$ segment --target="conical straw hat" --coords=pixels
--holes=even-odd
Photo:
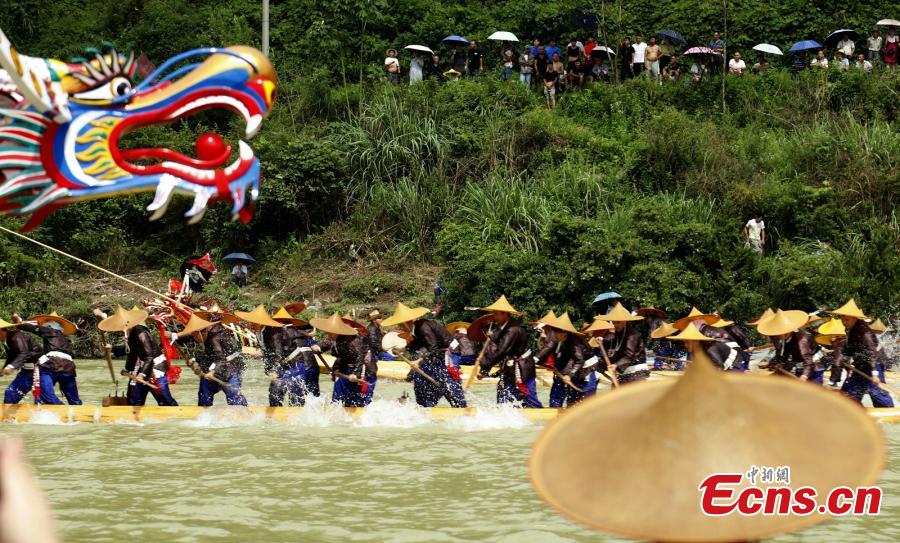
[[[727,320],[720,318],[719,319],[719,320],[711,324],[712,327],[719,328],[724,328],[733,324],[734,324],[734,321]]]
[[[653,306],[648,306],[650,307],[638,308],[635,313],[644,317],[651,317],[666,318],[668,315],[664,310],[656,308]]]
[[[758,325],[761,321],[774,315],[774,311],[770,308],[767,308],[760,316],[753,320],[747,322],[747,324],[752,325]]]
[[[707,341],[711,342],[716,340],[702,334],[691,321],[679,334],[675,335],[667,336],[667,339],[681,341]]]
[[[384,334],[381,344],[382,349],[387,352],[391,352],[394,350],[402,350],[406,348],[409,342],[397,331],[391,331]]]
[[[884,324],[880,318],[874,321],[873,323],[869,324],[869,329],[874,332],[878,334],[893,330]]]
[[[353,336],[358,335],[357,329],[345,323],[338,312],[336,312],[327,318],[314,318],[309,321],[315,328],[324,332],[339,335]]]
[[[688,316],[679,319],[672,324],[677,330],[684,330],[689,324],[698,319],[703,320],[706,324],[711,325],[719,321],[721,319],[717,316],[712,314],[707,314],[702,312],[695,307],[693,307]]]
[[[680,331],[671,324],[666,322],[653,331],[649,336],[653,339],[660,339],[667,338],[679,332]]]
[[[551,308],[546,314],[536,321],[529,323],[532,327],[538,327],[546,324],[556,319],[556,314]]]
[[[790,466],[790,482],[771,486],[810,487],[824,492],[842,486],[853,488],[875,484],[886,462],[886,445],[880,429],[863,408],[841,395],[791,379],[716,371],[703,349],[695,349],[694,359],[681,379],[638,383],[585,400],[551,423],[536,439],[529,461],[530,478],[538,495],[564,515],[589,527],[630,538],[657,541],[751,541],[807,527],[831,518],[825,515],[740,515],[708,516],[701,511],[698,484],[714,473],[744,474],[752,466]],[[629,458],[613,468],[595,458]],[[808,413],[815,413],[829,424],[809,424]],[[745,479],[735,490],[735,495],[749,485]]]
[[[842,321],[837,318],[833,318],[821,325],[818,329],[818,334],[825,335],[836,336],[834,335],[842,336],[846,335],[846,329]]]
[[[835,338],[845,337],[841,335],[819,335],[815,337],[815,341],[821,345],[829,347],[833,346],[833,342]]]
[[[210,322],[202,318],[196,313],[191,315],[190,319],[183,329],[177,334],[182,335],[189,335],[198,332],[215,325],[217,323]]]
[[[411,308],[402,303],[397,303],[394,314],[381,322],[382,326],[395,326],[403,323],[417,320],[428,314],[430,310],[424,307]]]
[[[284,323],[289,323],[293,325],[298,327],[308,325],[307,321],[294,317],[292,315],[284,305],[273,315],[272,319]]]
[[[467,331],[470,326],[470,323],[463,321],[456,321],[450,323],[446,325],[446,329],[449,333],[454,334],[461,331],[464,333]]]
[[[773,316],[762,321],[757,326],[757,331],[762,335],[771,337],[784,335],[795,331],[805,326],[809,319],[808,313],[798,310],[791,310],[785,311],[778,309]]]
[[[144,323],[149,316],[148,312],[138,309],[126,310],[118,305],[113,315],[103,320],[98,324],[98,328],[105,332],[122,332]]]
[[[281,328],[284,324],[271,318],[264,306],[260,304],[256,308],[249,312],[237,311],[233,312],[235,316],[244,321],[264,327]]]
[[[828,319],[817,311],[818,312],[810,313],[808,315],[808,319],[805,325],[807,327],[814,326],[822,323]]]
[[[8,322],[1,318],[0,319],[0,329],[4,329],[13,327],[17,326],[17,324]]]
[[[843,316],[853,317],[859,319],[868,319],[868,318],[857,305],[854,299],[851,298],[846,304],[836,310],[830,311],[833,314]]]
[[[347,325],[355,329],[356,329],[358,335],[363,336],[368,336],[368,330],[366,326],[354,320],[351,314],[348,314],[342,317],[342,321]]]
[[[40,325],[44,325],[48,322],[54,322],[61,326],[63,335],[68,336],[74,334],[77,330],[77,326],[68,320],[58,315],[56,311],[51,312],[53,313],[47,314],[37,315],[30,318],[27,320],[36,322]]]
[[[522,315],[522,313],[514,308],[507,299],[505,295],[501,295],[494,303],[486,307],[481,308],[482,311],[499,312],[504,312],[516,315]]]
[[[603,320],[611,322],[620,322],[639,321],[644,319],[644,317],[632,314],[622,306],[621,302],[616,302],[613,308],[605,315],[598,317]]]
[[[567,312],[566,312],[546,324],[547,326],[555,329],[578,335],[583,335],[573,325]]]
[[[486,341],[488,332],[492,323],[494,323],[494,314],[487,314],[473,321],[471,325],[467,330],[467,336],[471,341],[482,342]]]
[[[203,319],[207,320],[211,320],[215,319],[223,324],[238,323],[239,318],[232,314],[227,312],[217,305],[214,305],[207,310],[196,310],[194,313]]]
[[[593,321],[591,324],[582,330],[583,333],[592,334],[614,330],[614,325],[610,322],[605,320],[604,321],[602,317],[598,316]]]

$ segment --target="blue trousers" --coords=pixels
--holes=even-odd
[[[167,376],[158,377],[156,383],[159,387],[158,392],[145,385],[139,383],[135,383],[129,387],[128,400],[128,404],[132,406],[141,406],[145,405],[148,393],[152,394],[154,398],[160,406],[178,406],[177,402],[173,397],[170,391]]]
[[[75,376],[69,375],[64,373],[56,372],[41,371],[41,388],[43,394],[44,386],[44,376],[48,374],[52,382],[49,388],[52,392],[56,385],[58,384],[69,405],[82,405],[79,395]]]
[[[497,400],[498,404],[509,403],[520,403],[521,407],[532,408],[544,408],[537,396],[536,389],[536,379],[531,379],[525,382],[528,394],[524,393],[516,387],[515,383],[505,383],[502,378],[498,384],[498,391]]]
[[[823,384],[825,369],[821,370],[813,370],[808,381],[812,383]],[[802,368],[796,368],[795,373],[798,377],[801,376],[803,371]]]
[[[370,375],[365,378],[368,385],[367,393],[363,393],[359,383],[352,383],[348,380],[344,378],[339,378],[335,381],[333,390],[332,401],[336,403],[340,403],[346,407],[363,407],[369,404],[372,400],[377,379],[376,375]]]
[[[886,408],[894,407],[894,403],[889,393],[883,389],[876,386],[862,376],[852,371],[849,376],[845,381],[842,387],[842,392],[861,404],[864,395],[869,394],[874,408]],[[884,381],[884,372],[883,367],[879,364],[877,368],[878,380],[883,383]]]
[[[224,389],[226,400],[228,405],[235,405],[248,406],[247,400],[241,392],[242,376],[240,372],[234,372],[227,381],[229,388]],[[212,406],[215,394],[221,391],[223,391],[223,387],[217,383],[206,379],[201,379],[198,394],[198,406],[205,407]]]
[[[269,406],[278,407],[282,406],[285,392],[288,396],[288,402],[290,406],[305,405],[306,395],[320,396],[319,379],[319,366],[310,366],[301,362],[282,371],[278,379],[270,383],[269,390]]]
[[[454,365],[458,368],[462,365],[474,365],[477,358],[475,355],[462,355],[455,353],[450,353],[450,358]]]
[[[461,382],[453,379],[444,362],[435,361],[422,363],[419,368],[439,383],[437,386],[429,381],[419,373],[411,370],[412,381],[417,404],[424,407],[435,407],[442,397],[446,398],[451,407],[467,407],[464,391]]]
[[[570,406],[581,400],[588,395],[593,395],[596,391],[597,382],[594,372],[590,372],[587,380],[572,379],[573,384],[585,392],[580,392],[566,385],[558,376],[554,375],[553,381],[550,392],[549,403],[549,408],[559,408],[565,405]],[[589,381],[593,381],[592,385]]]
[[[4,404],[18,404],[24,396],[31,392],[33,381],[33,376],[31,371],[20,371],[9,385],[4,394]],[[62,401],[55,395],[54,385],[51,377],[44,372],[40,372],[41,389],[40,398],[36,403],[51,405],[61,405]]]

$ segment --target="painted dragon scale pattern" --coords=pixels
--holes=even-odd
[[[139,192],[156,192],[148,208],[153,220],[163,215],[174,193],[193,195],[193,204],[186,215],[191,223],[200,220],[209,204],[219,201],[232,201],[232,217],[249,221],[260,186],[260,164],[247,142],[239,141],[236,152],[216,135],[205,135],[214,142],[204,147],[199,140],[197,159],[165,148],[120,150],[118,143],[127,133],[151,125],[170,123],[210,108],[227,108],[244,118],[246,139],[256,135],[273,104],[278,80],[270,61],[256,49],[244,46],[197,49],[176,55],[138,83],[135,77],[136,65],[134,54],[121,55],[113,49],[89,51],[93,58],[69,62],[20,55],[0,30],[0,214],[31,216],[25,229],[36,227],[50,212],[71,203]]]

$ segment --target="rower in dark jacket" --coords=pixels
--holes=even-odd
[[[772,340],[776,354],[766,367],[777,374],[792,374],[801,378],[822,385],[825,367],[820,358],[815,357],[818,347],[811,332],[803,328],[809,320],[807,312],[796,310],[783,311],[779,308],[773,316],[759,322],[757,329],[760,334],[768,337]]]
[[[636,321],[644,320],[642,316],[634,315],[624,308],[620,302],[617,302],[611,311],[597,318],[612,323],[615,329],[609,340],[607,352],[611,366],[608,370],[617,372],[618,384],[624,384],[646,379],[650,376],[649,366],[646,361],[646,351],[644,341],[640,334],[630,323]]]
[[[283,368],[281,375],[280,382],[287,393],[290,405],[305,405],[306,397],[310,395],[316,397],[320,396],[319,379],[320,374],[319,366],[312,349],[315,344],[314,338],[307,333],[305,329],[310,328],[307,322],[292,315],[286,308],[282,306],[272,318],[283,324],[281,342],[281,351],[283,356],[281,364]],[[272,396],[272,390],[270,386],[270,403]]]
[[[151,393],[160,406],[178,406],[170,391],[167,375],[169,363],[161,348],[154,340],[148,328],[143,325],[149,314],[142,310],[124,310],[120,305],[112,316],[106,317],[100,310],[95,310],[95,315],[104,319],[97,326],[103,332],[125,333],[126,343],[124,351],[126,359],[123,375],[129,377],[128,392],[128,406],[145,406],[147,394]]]
[[[883,371],[879,371],[877,366],[878,354],[878,344],[876,336],[869,328],[865,321],[870,319],[861,310],[852,298],[843,306],[837,310],[830,312],[840,317],[846,330],[847,338],[843,350],[844,359],[852,359],[852,367],[858,371],[851,371],[842,388],[842,392],[861,404],[864,395],[869,394],[874,407],[894,407],[893,399],[885,389],[878,386],[864,376],[869,376],[884,383]]]
[[[444,326],[432,320],[421,318],[430,312],[425,307],[412,308],[398,302],[394,315],[383,321],[382,326],[397,326],[411,337],[406,348],[416,360],[410,363],[435,380],[430,381],[420,373],[411,368],[408,379],[412,381],[417,404],[424,407],[435,407],[443,396],[452,407],[463,407],[467,406],[459,372],[450,359],[449,350],[453,338]]]
[[[585,343],[583,335],[575,329],[567,312],[559,316],[542,323],[547,336],[547,341],[534,358],[537,365],[550,368],[554,373],[553,383],[550,392],[549,407],[554,408],[573,405],[584,398],[589,377],[595,379],[593,368],[585,368],[586,361],[592,357]],[[592,388],[596,390],[596,383]]]
[[[751,357],[749,349],[751,349],[752,345],[744,329],[733,321],[721,319],[710,326],[720,330],[725,334],[724,344],[738,352],[738,360],[733,364],[734,369],[749,370],[749,365]]]
[[[368,314],[368,320],[366,340],[369,349],[373,360],[393,360],[394,358],[391,353],[383,352],[382,345],[382,340],[383,336],[381,315],[379,310],[375,309]]]
[[[34,342],[30,335],[21,332],[16,329],[16,324],[0,319],[0,341],[4,342],[6,350],[6,363],[3,369],[3,375],[10,375],[17,372],[16,376],[6,389],[3,404],[18,404],[25,395],[34,390],[36,375],[38,393],[35,399],[35,403],[50,404],[62,404],[54,391],[53,383],[49,375],[43,374],[38,366],[39,360],[43,354],[43,350]]]
[[[479,377],[485,377],[494,365],[500,365],[497,398],[498,403],[515,403],[526,408],[542,408],[543,406],[536,394],[536,370],[534,357],[528,347],[528,336],[521,324],[512,318],[511,315],[522,315],[508,301],[505,296],[501,296],[495,303],[481,309],[492,313],[495,328],[488,338],[489,344],[480,366]]]
[[[181,332],[172,335],[173,342],[186,336],[191,337],[205,347],[195,361],[202,373],[198,391],[198,406],[205,407],[212,406],[217,393],[223,390],[228,405],[247,405],[247,401],[241,390],[244,365],[241,351],[230,332],[222,324],[234,322],[238,319],[216,307],[206,311],[195,311],[191,319]]]
[[[332,376],[334,383],[332,401],[348,407],[363,407],[369,404],[372,400],[377,379],[377,364],[372,358],[368,343],[359,333],[357,329],[345,323],[338,313],[334,313],[330,318],[311,318],[310,324],[328,335],[328,339],[311,347],[314,352],[330,351],[335,358],[332,368]]]
[[[292,340],[283,323],[270,317],[264,306],[260,305],[248,312],[240,311],[234,311],[234,316],[246,322],[257,329],[263,358],[263,365],[265,374],[270,380],[268,395],[270,407],[282,407],[285,393],[288,393],[289,404],[293,406],[299,405],[299,398],[294,394],[288,392],[290,377],[286,375],[291,366],[291,362],[286,359],[291,353],[290,345]]]
[[[17,329],[37,335],[43,339],[43,354],[39,360],[40,373],[48,375],[52,383],[51,390],[58,384],[69,405],[82,405],[78,392],[76,377],[76,370],[71,343],[68,337],[78,331],[77,326],[54,312],[48,315],[40,315],[32,317],[27,321],[19,324]],[[17,315],[13,315],[13,321],[22,321]]]

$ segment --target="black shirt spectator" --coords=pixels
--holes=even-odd
[[[538,77],[543,78],[547,70],[549,59],[546,54],[542,52],[536,57],[535,62],[535,66],[537,71]]]

